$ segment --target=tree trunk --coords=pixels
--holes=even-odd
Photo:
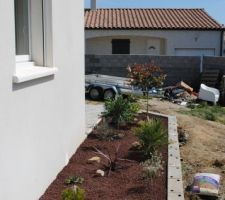
[[[147,105],[146,112],[147,110],[146,116],[148,122],[149,120],[149,114],[148,116],[149,110],[149,93],[147,88],[146,87],[147,100]]]

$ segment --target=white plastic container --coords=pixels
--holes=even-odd
[[[202,100],[203,100],[207,101],[212,102],[216,105],[216,104],[219,100],[220,94],[219,90],[211,87],[206,86],[205,84],[201,84],[198,98]]]

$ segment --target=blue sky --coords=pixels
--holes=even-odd
[[[97,7],[100,8],[203,8],[221,24],[225,24],[225,0],[97,0]],[[85,0],[85,7],[90,7],[90,0]]]

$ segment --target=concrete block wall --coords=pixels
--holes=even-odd
[[[138,55],[86,55],[85,60],[86,69],[86,73],[97,73],[116,76],[125,77],[127,76],[127,66],[131,64],[138,63],[146,63],[150,61],[154,61],[156,65],[160,66],[165,73],[167,74],[167,78],[165,84],[166,86],[174,84],[182,80],[191,85],[192,87],[197,88],[199,87],[201,74],[200,67],[201,69],[201,57],[195,56],[160,56]],[[221,71],[221,75],[225,75],[225,57],[212,57],[204,56],[202,59],[202,66],[203,70],[206,69],[218,69]]]
[[[217,69],[221,70],[221,73],[224,74],[225,74],[225,57],[204,57],[203,62],[203,69]]]
[[[191,57],[159,56],[137,55],[86,55],[85,64],[86,62],[86,73],[97,73],[116,76],[125,77],[127,76],[127,66],[131,64],[138,63],[146,63],[150,61],[154,61],[156,65],[160,66],[163,71],[167,74],[167,78],[165,84],[166,85],[173,85],[182,80],[191,85],[197,87],[199,83],[200,73],[200,69],[201,57]]]

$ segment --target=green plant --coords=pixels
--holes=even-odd
[[[215,114],[209,111],[206,111],[205,114],[205,119],[209,120],[210,121],[216,121],[216,117]]]
[[[84,180],[84,178],[83,177],[75,176],[70,176],[66,179],[65,179],[64,183],[67,185],[76,184],[82,184]]]
[[[152,178],[156,177],[159,173],[159,172],[163,170],[163,164],[161,155],[159,155],[156,153],[154,153],[151,158],[141,163],[142,168],[143,166],[142,173],[142,178],[146,179],[147,178]]]
[[[109,176],[111,171],[115,171],[117,167],[117,164],[120,159],[119,157],[118,159],[118,154],[120,146],[121,145],[118,145],[115,151],[114,156],[112,156],[108,153],[106,153],[108,154],[104,153],[95,147],[94,146],[95,153],[96,153],[101,156],[105,159],[107,160],[107,165],[105,166],[108,170],[109,172],[108,174]]]
[[[114,171],[118,169],[118,162],[121,161],[134,162],[136,162],[128,159],[119,158],[119,153],[120,145],[118,145],[115,150],[114,155],[112,155],[109,153],[104,153],[100,150],[98,148],[94,147],[95,153],[101,156],[106,160],[107,160],[107,165],[106,163],[105,167],[108,171],[108,176],[110,175],[111,171]]]
[[[79,187],[77,186],[73,186],[73,187],[65,189],[64,191],[63,189],[62,195],[62,199],[65,200],[84,200],[85,196],[85,191]]]
[[[217,106],[211,106],[206,103],[208,102],[204,102],[198,105],[189,106],[190,110],[183,110],[178,112],[185,114],[189,114],[193,116],[199,117],[207,120],[214,121],[224,124],[225,124],[225,109],[223,107]]]
[[[166,131],[161,122],[162,121],[156,120],[152,120],[150,121],[142,122],[139,127],[135,129],[135,133],[138,138],[145,155],[151,158],[154,154],[158,148],[168,143],[167,134],[166,136]]]
[[[106,111],[102,114],[107,118],[111,118],[113,124],[114,124],[119,127],[122,123],[126,123],[131,121],[134,119],[135,115],[138,111],[138,106],[136,103],[132,103],[126,99],[125,99],[121,96],[119,96],[115,99],[110,99],[105,102],[105,109]]]
[[[201,108],[207,108],[209,106],[207,102],[202,102],[196,107]]]
[[[148,118],[148,111],[149,89],[153,88],[154,87],[161,87],[163,84],[166,77],[166,75],[164,74],[159,66],[155,65],[153,61],[150,62],[145,64],[134,64],[130,66],[128,66],[128,76],[130,79],[130,84],[133,86],[141,88],[143,92],[143,94],[147,96],[147,107],[146,105],[147,116]]]
[[[187,104],[187,108],[194,109],[196,108],[196,105],[192,103],[188,103],[190,104]]]
[[[116,133],[115,129],[112,129],[108,123],[103,119],[103,122],[97,126],[95,130],[96,134],[96,137],[100,140],[104,140],[111,141],[123,138],[124,136],[125,135]]]
[[[138,96],[133,94],[124,94],[123,97],[128,100],[128,101],[132,103],[136,103],[138,100]]]

